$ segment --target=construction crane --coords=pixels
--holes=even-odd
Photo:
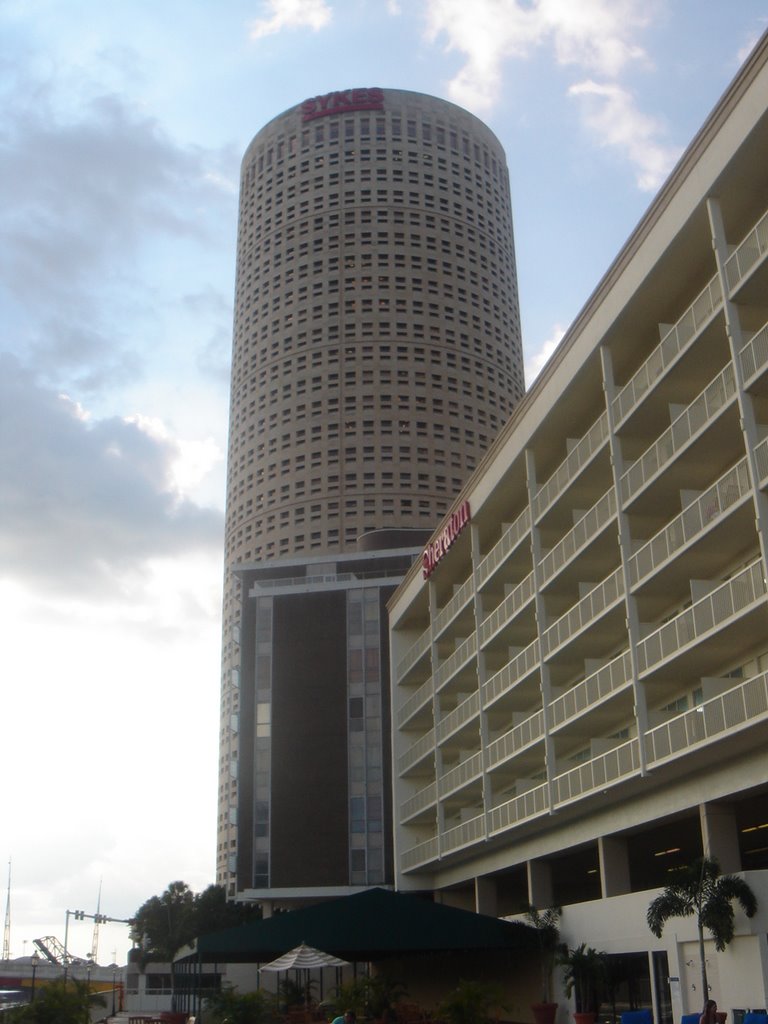
[[[54,936],[45,936],[43,937],[34,939],[33,943],[37,948],[50,963],[60,966],[85,963],[86,961],[69,953],[58,939]]]

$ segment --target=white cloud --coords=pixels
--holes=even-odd
[[[565,329],[559,324],[555,324],[552,329],[552,334],[533,353],[525,353],[525,375],[526,387],[530,387],[560,343],[565,333]]]
[[[309,28],[316,32],[331,22],[332,10],[323,0],[267,0],[267,8],[270,13],[268,17],[252,21],[248,34],[253,41],[279,32],[285,29],[291,30],[305,28]]]
[[[478,0],[470,5],[463,0],[427,0],[427,34],[430,39],[445,37],[447,50],[463,52],[468,59],[449,86],[452,97],[458,102],[480,109],[488,109],[500,94],[502,65],[505,60],[527,58],[538,46],[551,42],[558,64],[573,64],[584,70],[611,76],[616,75],[628,64],[645,58],[645,53],[633,38],[634,33],[647,22],[636,0],[541,0],[530,4],[519,0]]]
[[[583,116],[586,124],[602,146],[615,148],[636,167],[636,178],[639,188],[645,191],[652,191],[658,188],[668,174],[681,152],[680,148],[665,145],[657,140],[664,128],[659,120],[639,111],[631,94],[616,83],[603,84],[588,80],[572,86],[568,94],[583,100]]]
[[[628,66],[649,61],[636,36],[649,22],[654,6],[633,0],[549,0],[476,0],[471,6],[463,0],[427,0],[427,35],[431,40],[444,39],[446,50],[465,54],[465,62],[449,84],[450,96],[458,103],[478,111],[489,110],[502,94],[504,61],[526,59],[545,45],[551,46],[556,63],[591,77],[570,87],[569,95],[581,97],[584,122],[601,146],[612,146],[636,167],[638,185],[643,191],[656,189],[671,168],[680,151],[662,143],[663,125],[659,120],[639,112],[630,94],[616,81]]]

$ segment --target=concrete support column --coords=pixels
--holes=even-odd
[[[547,862],[536,860],[529,860],[527,864],[527,870],[529,903],[539,909],[546,908],[554,905],[554,901],[551,866]]]
[[[631,891],[627,840],[616,837],[599,837],[598,842],[601,888],[603,898],[626,894]]]
[[[485,877],[475,877],[475,912],[495,917],[498,916],[498,910],[497,887],[495,880]]]
[[[738,830],[735,810],[732,805],[724,803],[706,803],[699,806],[703,848],[706,857],[717,860],[723,873],[728,874],[742,871],[741,859],[738,840]]]

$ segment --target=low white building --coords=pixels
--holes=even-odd
[[[390,601],[396,882],[400,890],[432,890],[441,900],[506,917],[527,905],[563,905],[562,932],[570,946],[584,942],[613,954],[621,979],[617,1005],[653,1005],[656,1024],[668,1024],[702,1005],[694,922],[675,918],[658,941],[645,924],[647,905],[678,867],[705,853],[718,859],[724,872],[742,873],[760,900],[757,917],[737,916],[737,937],[724,953],[707,950],[711,995],[729,1012],[768,1005],[768,139],[768,36],[764,36],[692,143],[466,487],[425,554]]]

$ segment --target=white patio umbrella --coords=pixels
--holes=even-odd
[[[337,967],[346,966],[349,962],[302,943],[274,960],[260,967],[259,971],[279,971],[295,969],[297,970],[336,966]]]

